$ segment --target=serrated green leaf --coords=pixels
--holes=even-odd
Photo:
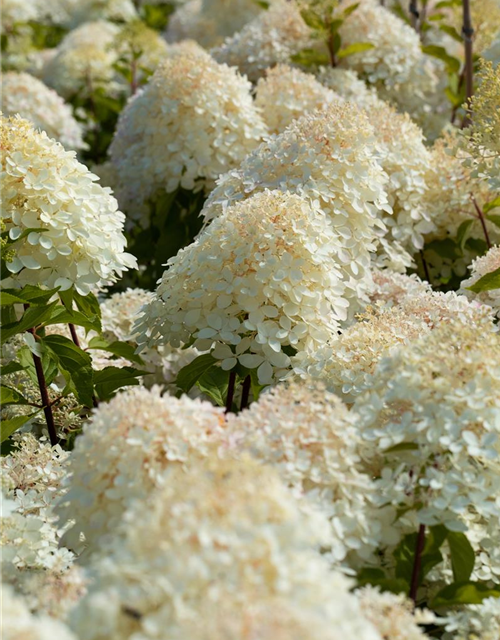
[[[118,357],[121,357],[143,366],[144,362],[140,356],[135,353],[135,347],[127,342],[118,341],[114,341],[110,343],[100,336],[93,337],[88,344],[88,349],[94,349],[103,350],[112,354]]]
[[[70,339],[57,335],[51,335],[42,339],[41,343],[55,359],[61,372],[67,383],[68,389],[72,391],[79,402],[86,407],[91,407],[93,403],[93,373],[91,359],[90,355],[85,352],[74,344]]]
[[[500,268],[486,274],[477,281],[476,283],[469,287],[466,288],[476,293],[480,293],[484,291],[487,291],[500,288]]]
[[[209,354],[203,354],[194,359],[191,363],[182,368],[177,375],[176,386],[186,393],[190,390],[206,371],[208,371],[216,362],[215,358]]]
[[[0,292],[0,306],[4,306],[16,304],[23,304],[27,302],[15,294],[14,295],[4,290]]]
[[[52,315],[54,309],[58,304],[58,300],[48,305],[30,306],[24,313],[20,320],[14,323],[9,324],[2,327],[1,336],[1,344],[3,344],[13,336],[40,325]]]
[[[3,376],[15,373],[24,370],[26,367],[21,364],[17,362],[13,361],[1,367],[1,373]]]
[[[350,45],[338,51],[337,56],[339,59],[345,58],[354,54],[375,48],[372,43],[364,42],[358,42]]]
[[[46,305],[52,297],[58,292],[58,288],[47,290],[41,289],[32,285],[27,285],[21,289],[11,289],[7,288],[2,290],[2,295],[6,293],[19,298],[22,303],[32,305]]]
[[[25,405],[29,404],[28,400],[21,394],[16,390],[9,387],[5,385],[0,385],[0,405],[4,405],[15,404]]]
[[[212,366],[197,380],[196,384],[200,390],[213,400],[218,406],[225,406],[229,381],[229,372],[223,370],[217,366]]]
[[[110,366],[98,371],[94,372],[94,384],[97,395],[101,401],[107,401],[114,395],[117,390],[126,386],[131,386],[140,384],[138,378],[147,372],[141,371],[132,367],[116,367]]]
[[[483,206],[483,213],[487,213],[493,209],[499,207],[500,207],[500,196],[487,203]]]
[[[475,552],[464,533],[458,532],[450,531],[447,537],[450,550],[454,582],[466,582],[469,580],[475,564]]]
[[[427,45],[422,47],[422,52],[428,55],[436,58],[442,61],[445,65],[448,73],[459,73],[461,65],[461,63],[459,59],[452,56],[447,52],[445,48],[437,45]]]
[[[0,442],[4,442],[8,438],[16,431],[30,420],[34,416],[39,412],[37,410],[31,414],[23,416],[18,416],[9,420],[1,420],[1,437]]]
[[[66,307],[61,305],[55,308],[52,315],[43,324],[46,326],[57,324],[66,324],[71,323],[75,325],[84,327],[88,331],[92,330],[97,332],[100,331],[101,325],[99,320],[94,315],[91,320],[85,315],[79,311],[66,309]]]
[[[93,323],[95,323],[96,331],[100,332],[102,331],[101,322],[101,311],[99,303],[95,295],[91,293],[84,296],[75,291],[74,294],[74,300],[79,311]]]
[[[69,310],[73,310],[73,302],[75,290],[72,286],[71,288],[59,292],[59,296],[64,306]]]
[[[487,583],[468,581],[466,582],[456,582],[443,588],[432,600],[430,604],[432,608],[449,607],[458,605],[473,604],[480,604],[486,598],[491,597],[500,598],[500,589],[491,588]]]

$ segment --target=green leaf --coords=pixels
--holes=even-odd
[[[474,284],[466,288],[476,293],[480,293],[484,291],[487,291],[500,288],[500,267],[495,270],[491,272],[486,274],[482,277]]]
[[[44,375],[47,385],[51,384],[57,376],[58,372],[58,367],[57,363],[51,354],[47,352],[47,350],[42,348],[42,356],[41,358]],[[20,349],[17,354],[20,362],[23,366],[27,374],[34,384],[38,386],[38,380],[33,360],[33,356],[29,348],[27,346]]]
[[[458,532],[449,531],[448,536],[448,542],[450,549],[454,582],[466,582],[469,580],[475,564],[475,553],[465,534]]]
[[[130,386],[139,384],[138,378],[146,372],[130,367],[116,367],[110,366],[98,371],[94,372],[94,382],[96,393],[101,401],[106,401],[110,399],[117,390],[125,386]]]
[[[448,73],[459,73],[461,65],[460,60],[452,56],[447,52],[445,48],[440,46],[434,45],[429,45],[425,46],[422,46],[422,52],[426,54],[436,58],[442,61],[445,65]]]
[[[419,446],[415,443],[413,443],[404,442],[393,446],[385,450],[384,453],[395,453],[403,451],[418,450]]]
[[[311,66],[318,65],[316,66],[328,65],[330,64],[330,60],[327,54],[322,52],[311,49],[304,49],[298,53],[290,57],[291,61],[298,65],[307,66]]]
[[[467,234],[471,226],[475,221],[471,219],[472,220],[467,220],[461,223],[458,229],[456,241],[458,246],[463,250],[467,239]]]
[[[208,396],[219,406],[225,406],[229,380],[229,372],[223,370],[218,366],[214,366],[209,369],[197,380],[196,384],[200,390]]]
[[[22,317],[19,321],[3,326],[1,333],[1,344],[3,344],[9,339],[15,335],[26,331],[31,328],[38,326],[51,317],[55,307],[59,304],[57,300],[44,307],[43,305],[30,307],[25,311]]]
[[[500,215],[494,214],[490,214],[492,215],[486,215],[485,217],[494,224],[499,227],[500,227]]]
[[[18,416],[9,420],[2,420],[1,425],[1,437],[0,442],[4,442],[8,438],[16,431],[26,423],[34,416],[39,412],[37,410],[33,413],[28,415],[22,416]]]
[[[95,295],[90,293],[84,296],[75,291],[74,294],[74,300],[79,311],[89,319],[93,323],[95,323],[96,331],[100,332],[102,331],[101,322],[101,311],[99,303]]]
[[[465,582],[456,582],[443,588],[437,594],[431,601],[430,606],[433,608],[447,607],[468,604],[480,604],[485,598],[492,597],[500,598],[500,589],[491,588],[487,583],[469,581]]]
[[[68,389],[73,392],[78,401],[84,406],[91,407],[93,403],[93,373],[91,359],[90,355],[85,352],[74,344],[71,340],[63,336],[55,335],[50,335],[41,340],[42,345],[46,348],[56,361],[62,374],[66,380]]]
[[[8,294],[18,298],[22,303],[32,305],[46,305],[58,290],[58,288],[47,290],[41,289],[32,285],[27,285],[21,289],[3,289],[0,295]]]
[[[489,211],[495,208],[500,207],[500,196],[498,196],[498,197],[491,201],[487,203],[483,206],[483,211],[486,215]]]
[[[350,45],[338,51],[337,56],[338,58],[342,59],[357,53],[372,49],[375,47],[372,43],[364,42],[358,42]]]
[[[346,18],[350,15],[358,8],[360,3],[359,2],[357,3],[352,4],[345,9],[344,8],[343,14],[344,18]]]
[[[324,22],[320,15],[319,15],[312,9],[304,9],[300,11],[300,13],[302,18],[306,24],[306,25],[315,30],[324,30],[325,28]]]
[[[458,42],[463,43],[463,39],[461,35],[457,30],[456,28],[450,25],[443,24],[439,26],[440,30],[446,33],[451,37]]]
[[[261,392],[267,386],[259,384],[257,369],[252,369],[254,370],[250,370],[251,384],[251,389],[254,402],[258,400]]]
[[[16,304],[22,304],[26,302],[26,301],[16,295],[14,295],[4,290],[0,292],[0,306],[4,306]]]
[[[143,366],[144,363],[141,357],[137,354],[135,352],[136,347],[126,342],[116,341],[110,343],[100,336],[93,337],[88,344],[88,349],[94,349],[103,350],[112,354],[118,357],[121,357]]]
[[[66,324],[71,323],[75,325],[84,327],[87,331],[92,330],[98,332],[101,327],[100,320],[93,315],[91,319],[79,311],[67,309],[65,306],[59,306],[54,309],[52,316],[44,322],[44,326],[47,326],[55,324]]]
[[[70,312],[73,308],[73,302],[75,290],[72,286],[71,288],[59,292],[59,296],[63,304]]]
[[[28,400],[27,400],[16,390],[4,385],[0,385],[0,405],[4,405],[15,404],[25,405],[29,404]]]
[[[444,526],[439,525],[435,527],[430,527],[426,535],[424,547],[421,558],[421,567],[419,579],[420,584],[429,571],[443,560],[442,554],[438,551],[446,538],[448,532]],[[403,537],[394,551],[394,558],[396,562],[396,577],[404,580],[409,584],[411,580],[413,570],[417,540],[417,533],[412,533]]]
[[[1,368],[1,373],[3,376],[18,372],[19,371],[24,370],[26,367],[21,364],[17,362],[14,361],[9,363]]]
[[[442,240],[436,240],[432,241],[425,246],[424,250],[434,251],[438,255],[443,258],[446,258],[454,260],[458,257],[457,250],[457,246],[455,242],[450,238],[446,238]]]
[[[177,375],[176,384],[181,390],[187,393],[201,377],[204,373],[210,369],[216,362],[215,358],[209,354],[203,354],[194,359],[191,363],[182,368]]]

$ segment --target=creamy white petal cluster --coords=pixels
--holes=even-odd
[[[79,292],[85,295],[94,288],[115,281],[127,268],[136,268],[136,259],[125,251],[126,240],[122,232],[124,217],[109,189],[102,188],[85,166],[76,160],[74,152],[65,151],[60,144],[48,138],[45,133],[35,131],[30,123],[19,118],[7,119],[1,118],[1,128],[3,188],[2,218],[11,239],[16,241],[14,259],[6,264],[13,281],[20,284],[28,283],[66,289],[74,285]]]
[[[21,596],[15,594],[10,586],[3,584],[1,585],[2,595],[1,603],[2,623],[2,640],[76,640],[76,638],[67,626],[61,622],[44,615],[33,615],[28,606]]]
[[[479,279],[488,274],[500,269],[500,246],[493,246],[485,255],[474,260],[469,268],[471,272],[469,278],[461,282],[461,293],[465,295],[469,298],[490,306],[496,315],[500,316],[500,288],[491,289],[477,294],[467,289],[475,284]]]
[[[265,189],[275,189],[301,195],[317,205],[328,215],[336,240],[334,251],[339,264],[346,274],[344,280],[347,287],[344,297],[352,303],[348,315],[352,316],[360,297],[364,296],[369,278],[370,251],[374,249],[375,230],[382,228],[381,211],[391,211],[385,190],[387,177],[376,160],[378,152],[374,131],[366,115],[356,104],[333,104],[326,110],[307,115],[292,123],[285,132],[265,142],[245,159],[238,169],[223,175],[209,197],[202,213],[208,221],[220,214],[230,205]]]
[[[117,61],[117,55],[113,48],[113,43],[120,31],[120,27],[114,23],[102,21],[87,22],[67,34],[57,48],[56,52],[46,63],[42,69],[40,77],[46,85],[56,90],[58,94],[67,99],[77,95],[87,95],[98,88],[104,87],[107,93],[115,93],[120,90],[120,82],[113,66]]]
[[[78,150],[86,148],[83,138],[83,127],[74,117],[70,106],[53,90],[34,77],[26,73],[9,72],[2,75],[1,80],[2,104],[2,110],[5,116],[13,116],[18,114],[23,118],[32,122],[34,126],[46,132],[49,137],[58,141],[67,149],[74,149]]]
[[[143,500],[156,487],[163,485],[165,472],[172,466],[182,466],[194,450],[204,456],[210,443],[217,435],[224,421],[222,410],[214,407],[209,403],[191,399],[185,395],[178,399],[171,396],[162,396],[158,387],[148,390],[137,386],[119,394],[108,403],[100,406],[95,412],[76,441],[69,468],[70,474],[67,484],[68,492],[56,507],[62,523],[73,521],[63,540],[73,549],[81,548],[83,533],[85,550],[84,558],[98,549],[104,541],[111,538],[125,511],[135,499]]]
[[[255,148],[266,133],[266,127],[250,96],[250,83],[234,69],[219,64],[199,48],[195,50],[191,44],[190,50],[180,49],[160,66],[144,89],[130,100],[121,115],[110,150],[111,159],[117,173],[116,193],[121,206],[134,213],[161,188],[171,193],[180,187],[191,190],[210,189],[219,175],[238,165],[248,152]]]
[[[429,636],[419,627],[419,623],[431,623],[434,619],[433,613],[414,609],[414,603],[403,594],[396,595],[387,591],[383,593],[376,588],[368,586],[355,592],[364,615],[375,627],[383,638],[394,640],[428,640]]]
[[[140,334],[137,342],[150,346],[166,343],[176,347],[195,339],[194,346],[202,350],[212,349],[212,354],[226,371],[232,369],[239,363],[250,369],[256,368],[260,384],[268,384],[281,378],[290,366],[292,352],[316,348],[325,343],[347,317],[353,296],[349,266],[336,259],[336,234],[318,204],[288,193],[264,191],[230,207],[220,216],[190,245],[171,258],[157,288],[155,299],[146,307],[137,327]]]
[[[281,133],[293,120],[318,109],[324,109],[334,102],[340,103],[342,100],[339,96],[316,80],[314,76],[283,64],[279,64],[266,72],[266,78],[262,78],[257,82],[255,103],[262,113],[264,119],[271,133]]]
[[[308,381],[278,385],[262,395],[249,409],[237,415],[230,414],[225,435],[231,445],[247,450],[256,458],[276,468],[284,482],[321,509],[331,522],[332,538],[328,545],[336,565],[348,559],[350,564],[370,556],[383,538],[385,543],[391,537],[390,525],[386,527],[383,518],[388,522],[396,516],[392,511],[374,513],[369,499],[375,488],[369,476],[357,470],[359,435],[354,426],[357,416],[348,410],[339,398],[324,389],[322,385]]]
[[[100,303],[102,319],[102,326],[105,338],[112,342],[116,340],[123,341],[136,345],[136,335],[133,326],[139,317],[142,307],[153,299],[153,293],[139,288],[130,289],[114,294]],[[167,345],[160,346],[143,349],[140,355],[145,364],[140,367],[149,373],[143,377],[143,383],[148,387],[154,384],[161,384],[170,392],[175,394],[179,389],[174,385],[178,371],[201,354],[195,347],[183,348],[173,348]],[[107,361],[106,365],[116,365],[116,361],[111,362]],[[96,352],[92,351],[92,355]]]
[[[379,4],[376,0],[361,0],[358,7],[343,23],[339,32],[342,39],[342,47],[346,47],[359,42],[373,43],[374,47],[348,56],[342,60],[343,65],[354,70],[369,83],[379,88],[392,89],[406,82],[415,66],[419,64],[423,57],[418,33],[392,12]]]
[[[498,470],[500,418],[500,338],[484,325],[457,321],[442,324],[423,338],[402,346],[378,364],[369,389],[355,400],[354,409],[359,415],[358,427],[365,444],[359,450],[368,467],[377,470],[376,482],[380,490],[380,502],[404,509],[422,524],[431,525],[441,523],[451,530],[466,531],[464,515],[469,512],[488,519],[497,519],[500,515]]]
[[[361,107],[368,110],[379,106],[384,103],[378,98],[377,93],[374,87],[367,85],[364,81],[360,79],[356,72],[350,69],[345,69],[337,67],[320,67],[316,74],[317,79],[324,85],[339,95],[347,101],[356,103]]]
[[[500,599],[495,597],[491,597],[482,601],[482,603],[477,605],[469,605],[458,611],[449,613],[447,617],[446,631],[448,632],[445,636],[446,640],[496,640],[500,635]]]
[[[307,47],[310,42],[310,30],[304,22],[295,3],[287,0],[274,0],[268,9],[260,13],[240,31],[225,40],[223,44],[211,50],[212,56],[219,62],[235,66],[253,82],[264,76],[265,70],[277,64],[287,64],[292,56]]]
[[[137,18],[137,12],[135,8],[133,0],[56,0],[65,14],[64,26],[73,29],[83,23],[101,20],[120,21],[130,21]]]
[[[19,23],[24,23],[37,20],[39,17],[39,7],[37,2],[28,2],[24,0],[3,0],[1,6],[1,12],[0,29],[3,34],[13,29],[13,27]]]
[[[465,323],[469,323],[481,331],[491,331],[491,315],[487,307],[471,303],[465,298],[451,291],[447,293],[424,291],[418,292],[412,291],[396,304],[391,306],[368,307],[367,311],[358,317],[358,321],[350,326],[338,337],[315,353],[301,354],[294,361],[294,370],[301,375],[309,375],[323,380],[329,388],[351,403],[363,391],[371,387],[375,370],[382,358],[388,356],[402,345],[428,334],[442,323],[458,319]]]
[[[159,637],[179,638],[192,637],[248,637],[249,629],[261,627],[263,640],[275,640],[274,626],[289,628],[298,617],[303,625],[309,617],[315,624],[313,638],[331,638],[330,631],[335,630],[334,637],[346,640],[380,640],[378,633],[363,617],[355,597],[348,593],[350,582],[340,574],[330,571],[327,561],[318,554],[317,547],[328,533],[328,525],[321,515],[301,508],[274,470],[244,456],[240,460],[220,459],[215,454],[205,459],[194,458],[186,470],[171,467],[163,486],[135,504],[118,527],[114,541],[97,556],[90,569],[95,579],[88,595],[73,613],[72,624],[81,640],[126,640],[136,637],[152,640]],[[201,633],[199,624],[206,621],[210,633]],[[259,616],[254,623],[249,619],[255,607]],[[267,607],[276,603],[280,610],[274,614]],[[233,630],[235,635],[217,635]]]
[[[427,188],[425,180],[431,160],[431,155],[425,145],[422,131],[410,118],[407,114],[401,115],[392,107],[381,101],[366,110],[376,133],[380,151],[379,162],[389,177],[389,181],[386,188],[393,214],[382,216],[387,230],[381,241],[379,263],[404,272],[408,264],[404,254],[411,256],[424,246],[424,234],[430,233],[434,228],[431,214],[423,204],[423,197]]]
[[[409,275],[403,274],[386,269],[379,269],[375,268],[372,270],[373,288],[369,295],[371,304],[381,304],[389,306],[400,303],[408,295],[418,296],[431,291],[431,287],[427,282],[423,281],[415,274]]]
[[[212,47],[221,44],[225,38],[232,35],[257,16],[262,10],[258,3],[253,0],[191,0],[179,6],[169,20],[168,26],[165,35],[168,42],[175,42],[186,39],[193,39],[205,47]]]

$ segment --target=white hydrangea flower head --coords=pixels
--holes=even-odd
[[[255,104],[261,111],[270,133],[281,133],[295,119],[319,109],[324,109],[334,102],[342,102],[342,98],[316,80],[313,75],[291,67],[281,64],[268,70],[265,78],[261,78],[257,83]]]
[[[376,0],[362,0],[357,8],[344,22],[339,30],[342,40],[342,46],[347,47],[358,42],[365,42],[375,45],[371,48],[351,55],[342,60],[342,65],[355,71],[370,84],[375,85],[377,89],[381,88],[390,89],[406,82],[414,67],[419,64],[423,56],[418,33],[392,12],[379,4]]]
[[[60,142],[65,148],[78,150],[86,148],[83,138],[83,127],[74,117],[70,106],[53,90],[34,77],[26,73],[9,72],[2,75],[1,80],[2,102],[2,110],[5,116],[13,116],[18,114],[23,118],[32,122],[34,126],[46,132],[48,136]]]
[[[317,547],[328,534],[328,524],[320,514],[301,507],[281,481],[276,471],[244,456],[237,460],[221,459],[215,454],[204,459],[193,457],[187,470],[171,467],[163,486],[135,504],[118,527],[114,541],[97,556],[90,569],[95,579],[88,595],[74,612],[71,621],[81,640],[125,640],[140,636],[147,640],[167,635],[173,638],[187,637],[181,632],[188,626],[195,627],[208,614],[208,627],[217,622],[216,610],[223,610],[230,630],[232,621],[241,630],[237,617],[245,619],[255,606],[262,608],[276,601],[284,608],[283,615],[288,616],[293,608],[300,609],[307,618],[308,611],[337,632],[335,637],[347,640],[380,640],[380,636],[363,617],[354,596],[348,593],[350,581],[329,569],[328,562],[317,553]]]
[[[361,107],[368,110],[379,105],[383,102],[378,97],[375,88],[368,85],[360,79],[356,72],[350,69],[345,69],[337,67],[320,67],[316,74],[317,79],[324,85],[339,95],[347,101],[356,103]]]
[[[435,228],[430,213],[423,204],[423,197],[427,189],[425,180],[431,159],[430,153],[424,144],[423,132],[406,114],[399,114],[392,106],[380,101],[366,111],[376,133],[380,151],[379,163],[390,178],[386,188],[392,210],[392,215],[385,214],[383,218],[387,231],[381,240],[380,255],[377,262],[382,266],[389,266],[394,269],[404,272],[409,265],[405,256],[411,256],[424,246],[424,234],[428,234]]]
[[[295,3],[287,0],[274,0],[268,9],[260,13],[240,31],[225,40],[223,44],[211,50],[212,56],[219,62],[235,66],[253,82],[262,77],[267,69],[277,64],[287,64],[292,56],[310,44],[310,30],[304,22]]]
[[[114,294],[100,303],[104,336],[110,341],[120,340],[136,344],[136,336],[133,326],[140,314],[141,308],[153,299],[153,293],[139,288],[130,289]],[[149,373],[143,377],[143,383],[148,387],[155,383],[164,385],[166,390],[174,394],[179,390],[174,383],[179,370],[186,366],[200,354],[198,350],[192,347],[181,349],[163,345],[156,347],[146,348],[141,351],[141,357],[145,363],[141,368]],[[107,361],[107,365],[112,364],[116,366],[116,362]]]
[[[459,296],[454,292],[443,293],[427,291],[418,292],[414,291],[403,298],[398,304],[391,306],[368,307],[366,312],[358,317],[358,321],[350,326],[338,337],[316,352],[303,354],[295,359],[294,366],[296,372],[301,375],[309,375],[323,380],[329,388],[350,403],[362,392],[371,387],[374,372],[382,358],[387,357],[401,346],[428,334],[442,323],[459,319],[465,323],[469,322],[478,329],[484,326],[487,330],[491,330],[491,315],[486,307],[471,303],[463,296]]]
[[[222,410],[207,403],[184,396],[179,399],[167,395],[162,397],[159,386],[149,390],[138,386],[118,394],[108,404],[101,404],[84,427],[83,434],[77,438],[70,462],[70,476],[67,483],[68,492],[55,508],[62,522],[75,521],[64,537],[71,548],[81,547],[80,534],[84,534],[86,547],[84,558],[96,550],[106,539],[111,538],[122,516],[133,500],[146,498],[154,487],[163,485],[165,472],[172,466],[182,466],[195,450],[201,455],[206,454],[210,442],[215,439],[224,421]]]
[[[433,623],[434,617],[430,612],[426,613],[414,608],[414,603],[403,594],[398,595],[388,592],[382,592],[370,585],[355,592],[364,615],[375,627],[379,632],[382,638],[393,640],[428,640],[429,638],[419,626],[419,622]]]
[[[1,14],[0,27],[1,33],[10,32],[16,24],[36,21],[39,17],[39,7],[37,2],[27,2],[24,0],[3,0],[1,6]]]
[[[356,281],[352,282],[349,267],[336,257],[337,239],[328,219],[318,206],[294,194],[264,191],[228,208],[223,215],[215,219],[193,243],[169,260],[168,267],[158,285],[155,298],[145,309],[137,328],[140,333],[137,342],[150,346],[167,343],[177,347],[195,338],[193,346],[202,350],[212,349],[211,353],[221,364],[223,370],[233,369],[238,363],[252,369],[256,368],[260,384],[269,384],[285,375],[291,364],[290,352],[316,348],[325,343],[347,317],[355,301],[355,292],[359,286]]]
[[[354,409],[360,416],[357,426],[365,443],[359,450],[380,489],[380,503],[407,509],[406,518],[412,513],[420,523],[426,525],[443,524],[450,530],[466,531],[464,516],[468,511],[480,517],[498,519],[500,510],[497,498],[500,487],[498,473],[500,409],[500,339],[487,324],[444,322],[422,338],[400,347],[379,363],[372,378],[370,389],[356,398]],[[412,447],[390,453],[390,448],[408,445]]]
[[[270,189],[299,194],[318,206],[327,214],[338,241],[338,248],[334,251],[339,263],[349,274],[351,291],[345,294],[346,299],[353,301],[351,312],[365,291],[369,278],[370,251],[374,248],[376,229],[382,228],[381,211],[390,211],[385,190],[387,177],[376,160],[377,152],[375,135],[366,115],[355,104],[332,104],[328,109],[305,116],[294,122],[281,134],[266,141],[246,158],[237,169],[222,176],[207,200],[202,213],[207,221],[219,215],[232,203],[246,199],[254,193]]]
[[[218,64],[199,47],[197,51],[189,44],[189,50],[179,49],[158,68],[148,84],[129,101],[120,117],[110,151],[111,160],[116,169],[118,180],[116,191],[120,204],[132,213],[141,210],[141,206],[161,188],[170,193],[180,187],[191,190],[210,189],[219,175],[238,165],[247,154],[263,139],[267,129],[252,100],[249,82],[234,69]]]
[[[2,594],[1,606],[2,620],[2,640],[77,640],[68,627],[63,623],[44,615],[33,615],[28,606],[21,596],[17,595],[9,585],[1,584]]]
[[[84,23],[102,20],[118,21],[127,22],[136,19],[138,16],[133,0],[57,0],[65,14],[64,26],[73,29]]]
[[[463,281],[462,280],[460,292],[469,298],[490,306],[496,315],[500,317],[500,288],[493,289],[479,293],[472,292],[468,288],[477,283],[479,279],[488,274],[500,269],[500,246],[492,246],[485,255],[474,260],[470,266],[470,277]]]
[[[354,427],[356,415],[348,410],[338,397],[324,389],[322,383],[293,382],[279,385],[264,394],[246,410],[237,415],[230,414],[225,435],[230,446],[249,451],[254,457],[276,468],[284,482],[321,509],[331,522],[332,534],[329,549],[336,565],[349,559],[349,565],[371,556],[382,538],[386,541],[390,536],[390,529],[383,523],[396,515],[392,512],[374,514],[369,497],[374,489],[370,477],[356,469],[359,459],[356,451],[360,436]]]
[[[94,22],[87,22],[67,34],[57,48],[56,52],[46,63],[41,72],[41,78],[45,84],[57,91],[58,94],[67,99],[77,95],[87,94],[98,88],[104,87],[107,93],[114,94],[122,90],[123,80],[117,79],[117,73],[113,66],[117,61],[117,54],[113,47],[114,41],[120,31],[120,26],[103,20]]]
[[[169,20],[168,26],[165,35],[168,42],[175,42],[186,39],[193,39],[205,47],[213,47],[222,43],[226,37],[231,36],[242,28],[263,10],[255,0],[190,0],[177,8]]]
[[[431,287],[428,282],[423,281],[415,274],[409,275],[403,274],[386,269],[381,269],[375,268],[372,270],[373,288],[369,295],[371,304],[382,304],[386,306],[390,306],[401,303],[406,296],[419,296],[425,293],[430,293]]]
[[[500,635],[500,599],[493,597],[484,599],[481,604],[464,606],[461,610],[449,613],[447,617],[446,629],[447,633],[445,635],[446,640],[496,640]]]
[[[66,289],[74,285],[83,296],[96,287],[113,282],[128,268],[136,268],[136,259],[125,251],[126,241],[123,232],[124,215],[118,211],[118,206],[109,189],[102,188],[85,166],[77,161],[74,152],[65,151],[60,144],[52,140],[43,132],[36,132],[30,123],[19,118],[1,118],[3,190],[3,205],[2,218],[11,239],[20,239],[15,246],[15,258],[6,265],[12,276],[8,279],[22,285],[26,283]],[[26,229],[35,229],[22,238]]]

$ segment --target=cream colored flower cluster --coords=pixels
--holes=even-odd
[[[465,322],[473,323],[476,328],[483,327],[491,328],[491,315],[486,307],[469,303],[465,297],[459,296],[454,292],[442,293],[426,291],[412,291],[393,306],[368,307],[367,311],[358,317],[358,321],[350,326],[340,335],[316,352],[300,354],[294,361],[294,371],[300,375],[309,375],[323,380],[329,388],[348,401],[352,401],[364,390],[370,388],[374,371],[381,359],[388,356],[401,345],[410,343],[419,337],[423,337],[444,322],[449,322],[457,318]]]
[[[39,7],[37,2],[27,2],[24,0],[3,0],[0,11],[1,18],[0,25],[1,32],[4,33],[11,31],[17,24],[36,20],[39,16]]]
[[[305,48],[310,44],[310,31],[304,22],[295,3],[287,0],[274,0],[268,9],[260,13],[240,31],[231,37],[226,39],[223,44],[211,50],[211,54],[219,62],[235,66],[254,83],[263,76],[266,70],[277,64],[287,64],[292,56]]]
[[[255,104],[261,110],[262,115],[271,133],[281,133],[293,120],[318,109],[324,109],[334,102],[342,102],[342,98],[316,80],[313,75],[301,71],[288,66],[279,64],[268,70],[265,78],[262,78],[257,82]]]
[[[467,289],[478,282],[479,279],[488,274],[500,269],[500,246],[493,246],[485,255],[474,260],[470,266],[470,277],[461,282],[461,292],[469,298],[490,306],[496,315],[500,316],[500,288],[491,289],[477,294]]]
[[[468,511],[486,519],[498,519],[500,508],[497,498],[500,487],[500,479],[498,475],[500,408],[500,338],[489,327],[458,321],[443,323],[423,338],[402,346],[380,362],[373,375],[370,388],[356,399],[354,409],[359,415],[358,427],[365,444],[358,449],[368,468],[375,469],[381,504],[406,509],[399,521],[401,525],[413,515],[420,523],[426,525],[443,524],[452,531],[466,531],[465,516]]]
[[[374,488],[370,477],[356,469],[359,462],[357,451],[360,439],[355,427],[356,415],[349,411],[339,398],[325,390],[321,384],[294,382],[289,384],[279,385],[263,395],[246,411],[229,417],[225,436],[233,447],[249,451],[254,457],[276,468],[284,482],[321,509],[331,522],[332,538],[328,545],[336,566],[349,558],[349,564],[370,557],[382,539],[386,542],[391,539],[391,521],[396,515],[391,510],[374,512],[370,501]]]
[[[449,613],[447,617],[446,628],[445,640],[496,640],[500,635],[500,599],[494,597],[490,597],[483,600],[481,604],[473,605],[469,605],[458,611]]]
[[[2,640],[77,640],[76,638],[66,625],[61,622],[44,615],[33,615],[28,606],[21,596],[15,594],[10,586],[3,584],[1,585],[2,595],[1,603],[2,623]]]
[[[2,102],[2,110],[5,116],[13,116],[18,114],[23,118],[32,122],[34,126],[46,132],[48,136],[60,142],[65,148],[78,150],[86,148],[83,138],[83,127],[74,117],[71,109],[57,93],[29,74],[11,72],[2,75],[1,80]]]
[[[137,18],[137,12],[133,0],[57,0],[57,2],[65,13],[66,18],[63,22],[64,26],[73,29],[83,23],[101,20],[120,21],[128,22]]]
[[[219,175],[238,165],[248,152],[257,146],[266,133],[265,125],[252,101],[249,82],[233,69],[216,63],[209,55],[191,45],[188,50],[181,49],[165,61],[157,70],[144,89],[129,102],[121,115],[110,150],[111,159],[117,173],[116,193],[120,204],[134,215],[142,209],[148,210],[144,203],[161,188],[171,193],[179,187],[191,190],[211,188]]]
[[[327,110],[306,116],[292,123],[285,132],[265,142],[242,162],[239,168],[221,177],[207,200],[203,211],[206,221],[218,216],[231,204],[265,189],[278,189],[284,192],[296,193],[310,200],[314,206],[318,205],[328,216],[336,239],[334,253],[339,265],[345,272],[344,281],[347,287],[344,296],[352,305],[347,315],[352,316],[359,298],[363,297],[368,285],[370,252],[374,247],[376,229],[382,228],[381,211],[391,211],[385,190],[387,178],[376,159],[378,153],[374,131],[367,117],[356,104],[331,104]]]
[[[19,118],[9,119],[1,118],[1,129],[3,186],[3,206],[2,217],[10,238],[17,241],[14,259],[6,264],[13,281],[20,284],[27,283],[67,289],[73,285],[84,295],[97,286],[113,282],[126,270],[136,266],[135,258],[124,251],[126,244],[123,230],[124,215],[117,210],[117,203],[108,190],[101,187],[87,168],[76,160],[73,152],[65,151],[60,144],[49,139],[45,133],[37,133],[29,123]]]
[[[171,468],[163,486],[135,504],[118,527],[112,544],[103,548],[90,567],[95,581],[88,595],[73,613],[72,625],[82,640],[123,640],[139,637],[149,640],[163,635],[174,638],[248,637],[251,630],[260,631],[258,637],[264,640],[304,637],[351,640],[380,640],[380,636],[363,616],[355,597],[348,593],[350,582],[341,575],[330,570],[327,561],[316,552],[317,547],[328,535],[328,525],[321,515],[300,507],[274,471],[245,456],[238,460],[222,459],[213,454],[206,459],[193,458],[187,469]],[[297,631],[306,627],[309,633],[297,637]],[[287,629],[295,632],[291,637],[285,633]],[[297,619],[300,627],[292,628]]]
[[[356,284],[351,284],[350,265],[337,261],[336,250],[342,251],[330,222],[318,204],[289,193],[264,191],[233,205],[211,223],[196,241],[170,260],[157,288],[155,299],[147,306],[138,324],[138,343],[150,346],[166,343],[176,347],[195,339],[193,346],[211,352],[225,370],[233,369],[238,364],[256,370],[260,384],[269,384],[283,376],[291,365],[291,357],[296,350],[314,349],[325,343],[347,317],[355,297]]]
[[[40,72],[40,76],[45,84],[56,90],[58,94],[67,99],[77,95],[88,95],[98,88],[105,88],[107,93],[117,93],[120,89],[120,82],[113,66],[117,60],[116,52],[112,48],[113,43],[120,31],[119,25],[104,21],[96,21],[85,23],[67,34],[57,48],[56,53],[49,59]]]
[[[138,386],[119,394],[108,403],[100,405],[76,441],[69,468],[68,490],[56,508],[62,524],[70,520],[72,525],[62,540],[74,550],[81,549],[83,536],[84,558],[96,551],[106,540],[111,538],[123,514],[135,499],[143,499],[150,494],[153,488],[163,485],[165,472],[172,466],[183,466],[194,451],[202,455],[206,454],[209,444],[217,435],[224,421],[222,411],[207,403],[184,396],[179,399],[161,395],[159,387],[148,391]]]
[[[179,6],[169,20],[168,27],[165,34],[167,41],[176,42],[186,39],[193,39],[205,47],[212,47],[221,44],[227,36],[231,36],[242,28],[263,10],[255,0],[191,0]]]
[[[390,306],[398,304],[408,295],[419,296],[430,292],[432,287],[426,282],[421,280],[416,274],[408,275],[402,274],[386,269],[373,268],[372,272],[373,288],[369,295],[370,302],[376,305],[380,304]]]
[[[377,107],[384,103],[378,97],[375,88],[366,84],[353,70],[336,67],[320,67],[316,73],[316,78],[324,85],[346,100],[357,104],[362,108],[369,110],[374,107]]]

